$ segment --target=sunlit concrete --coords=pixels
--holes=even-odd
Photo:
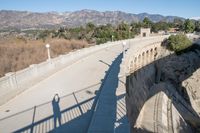
[[[110,106],[107,107],[114,113],[112,121],[112,131],[119,132],[128,132],[129,126],[125,113],[126,111],[124,98],[125,90],[125,79],[119,79],[118,76],[123,76],[125,74],[123,70],[120,70],[119,63],[109,70],[110,66],[114,63],[122,52],[123,48],[121,44],[106,48],[79,60],[39,82],[0,107],[0,131],[7,132],[13,132],[15,131],[20,132],[24,131],[31,132],[48,132],[52,131],[63,132],[67,130],[80,133],[81,132],[86,132],[89,127],[93,125],[91,119],[94,119],[96,109],[102,110],[101,106],[95,104],[100,101],[105,102],[108,90],[111,86],[112,97],[110,102],[111,104],[114,98],[115,105],[115,109]],[[127,44],[126,48],[130,47],[141,48],[151,43],[163,40],[155,38],[138,39],[132,40]],[[53,99],[56,93],[60,98],[58,105],[53,105]],[[118,72],[113,74],[108,75],[110,71],[113,71],[118,68]],[[55,114],[59,114],[57,119]],[[113,86],[110,83],[115,82]],[[94,127],[100,126],[94,124]],[[111,80],[115,77],[115,81]],[[58,108],[56,112],[54,108]],[[55,124],[55,118],[57,122]]]

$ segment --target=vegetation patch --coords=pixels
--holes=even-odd
[[[192,42],[188,39],[186,35],[182,34],[178,34],[176,35],[171,35],[166,41],[165,39],[165,43],[168,49],[176,52],[176,53],[181,51],[191,46],[192,44]]]
[[[9,72],[15,72],[17,71],[25,68],[32,64],[37,64],[47,60],[47,50],[45,46],[47,42],[51,45],[50,49],[51,57],[57,57],[58,55],[67,53],[67,52],[82,48],[87,47],[89,46],[87,42],[82,40],[75,40],[55,39],[47,39],[45,43],[41,40],[25,40],[20,38],[10,37],[11,38],[2,39],[1,37],[0,42],[0,77]]]

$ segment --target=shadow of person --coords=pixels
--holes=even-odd
[[[54,130],[57,126],[57,119],[58,121],[58,127],[61,126],[61,115],[59,103],[60,102],[60,98],[58,94],[55,94],[55,95],[52,101],[53,113],[54,113],[53,117],[54,115]]]

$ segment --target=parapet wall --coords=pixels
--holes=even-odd
[[[51,60],[43,62],[39,64],[34,64],[29,66],[29,67],[19,71],[7,73],[4,77],[0,78],[0,105],[4,104],[6,102],[22,92],[36,84],[42,80],[43,80],[54,73],[88,56],[96,52],[113,46],[122,44],[122,41],[117,41],[115,42],[111,42],[99,45],[96,45],[88,48],[84,48],[80,50],[74,51],[76,52],[71,52],[65,55],[60,55],[59,57],[51,59]]]
[[[161,46],[162,41],[168,37],[169,36],[159,36],[161,37],[157,37],[157,39],[150,41],[140,45],[140,46],[136,48],[134,47],[129,49],[126,54],[122,64],[121,68],[124,69],[126,75],[130,75],[132,73],[136,71],[144,66],[145,66],[163,57],[168,55],[169,54],[165,52],[167,51],[162,47]]]
[[[163,37],[158,36],[160,37],[153,37],[137,38],[126,40],[120,41],[110,42],[103,44],[90,47],[75,51],[76,52],[71,52],[65,55],[60,55],[59,57],[49,60],[51,61],[46,61],[39,64],[35,64],[31,65],[27,68],[16,72],[7,73],[4,77],[0,78],[0,92],[1,90],[0,97],[0,105],[4,104],[6,102],[22,92],[36,84],[42,80],[43,80],[54,73],[82,59],[96,52],[113,46],[120,45],[122,46],[122,42],[124,42],[127,44],[126,47],[130,47],[130,44],[133,44],[133,46],[141,47],[144,46],[150,42],[156,42],[160,40],[162,40]]]

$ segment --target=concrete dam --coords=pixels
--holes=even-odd
[[[195,87],[193,84],[198,81],[199,77],[193,75],[199,75],[200,57],[200,48],[198,44],[194,44],[192,47],[185,50],[182,54],[177,56],[176,54],[172,53],[162,46],[162,42],[155,42],[145,47],[138,49],[131,49],[128,51],[123,65],[125,69],[126,77],[126,102],[127,114],[131,127],[131,132],[157,132],[162,133],[187,132],[198,132],[199,130],[200,119],[199,118],[199,103],[197,102],[198,88],[197,82]]]
[[[69,53],[47,61],[38,64],[34,64],[23,70],[7,74],[0,79],[0,132],[7,133],[13,132],[40,133],[50,132],[89,133],[118,133],[151,132],[167,133],[198,132],[200,124],[199,114],[200,112],[199,102],[200,94],[198,89],[200,73],[199,67],[200,65],[200,50],[197,45],[179,55],[177,55],[167,50],[162,43],[169,36],[155,36],[153,37],[141,37],[122,41],[110,42]]]

